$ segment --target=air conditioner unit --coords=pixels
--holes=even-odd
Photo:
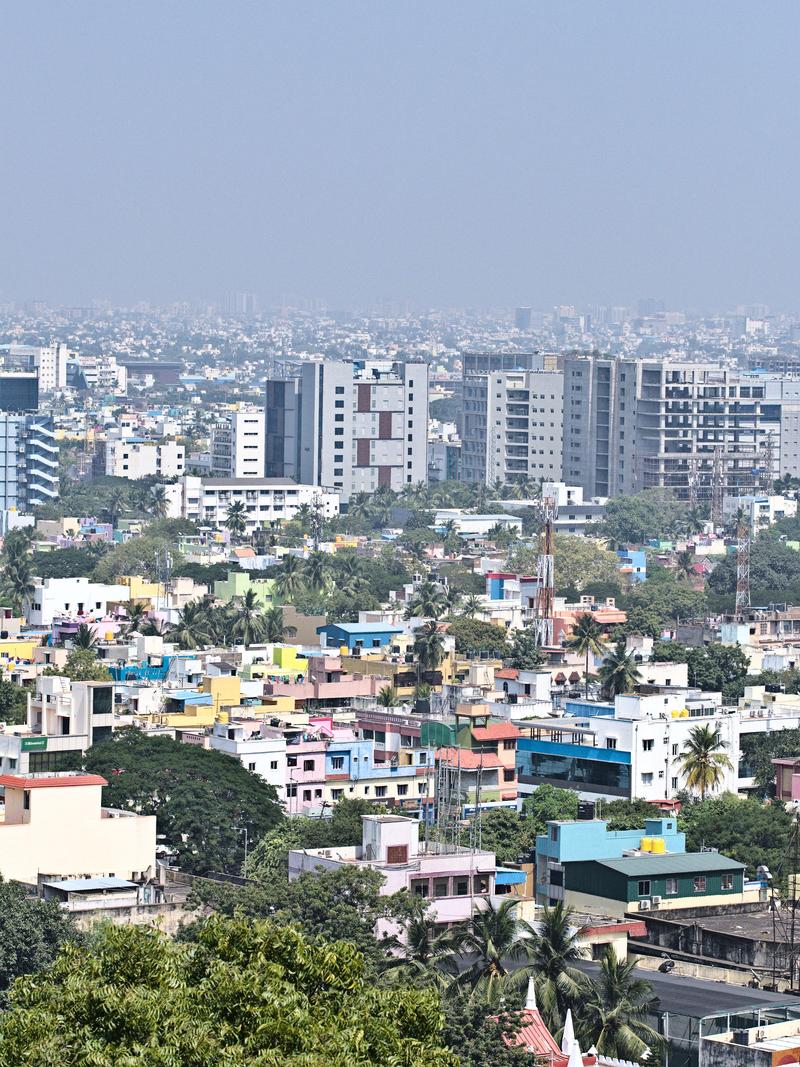
[[[655,894],[651,899],[651,903],[654,908],[659,906],[662,900],[661,896]]]
[[[648,899],[643,899],[639,901],[638,910],[643,911],[651,909],[651,901]]]

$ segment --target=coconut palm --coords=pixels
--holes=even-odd
[[[285,555],[280,568],[276,577],[276,588],[282,599],[290,601],[304,586],[303,565],[300,559],[293,555]]]
[[[224,525],[234,538],[240,537],[246,532],[247,526],[247,509],[245,503],[240,500],[234,500],[228,506]]]
[[[85,623],[81,623],[71,639],[71,643],[74,648],[85,650],[90,650],[95,648],[97,644],[97,638],[94,630]]]
[[[386,685],[382,687],[377,696],[377,704],[382,707],[392,707],[397,705],[399,701],[397,690],[392,685]]]
[[[725,751],[726,746],[716,729],[708,725],[698,725],[691,730],[680,754],[674,759],[685,778],[687,788],[699,790],[701,800],[705,798],[707,791],[716,787],[724,779],[724,771],[733,769],[732,763]]]
[[[455,986],[481,991],[489,1002],[495,1001],[507,978],[514,971],[515,980],[523,981],[530,971],[529,965],[535,951],[536,935],[530,923],[516,919],[517,900],[507,899],[496,905],[488,899],[461,928],[453,931],[453,937],[462,956],[473,960],[455,981]]]
[[[591,983],[589,994],[584,1001],[582,1014],[586,1031],[585,1038],[591,1041],[602,1056],[620,1060],[644,1062],[650,1050],[662,1046],[663,1038],[647,1022],[655,1001],[652,985],[645,979],[635,975],[636,961],[620,962],[609,945],[602,960],[599,973]]]
[[[461,607],[461,613],[464,617],[472,619],[475,615],[482,614],[484,609],[484,604],[481,598],[474,594],[470,594],[465,599]]]
[[[311,552],[303,568],[303,576],[307,585],[314,591],[319,591],[324,588],[327,575],[328,562],[328,558],[325,553],[318,550]]]
[[[118,521],[120,516],[128,505],[128,494],[123,488],[118,487],[111,490],[109,494],[105,511],[112,527],[116,527]]]
[[[458,961],[458,943],[449,930],[445,930],[432,919],[421,914],[410,917],[403,922],[401,936],[393,941],[393,953],[382,963],[382,970],[389,981],[418,986],[434,986],[442,990],[456,976]]]
[[[694,575],[694,569],[695,557],[694,552],[690,549],[684,549],[676,554],[674,562],[675,564],[675,572],[678,577],[689,581]]]
[[[607,655],[598,672],[601,685],[601,695],[604,700],[613,700],[616,695],[631,692],[636,685],[641,681],[641,674],[632,653],[626,651],[624,644],[620,643]]]
[[[246,646],[263,640],[266,629],[264,614],[256,591],[252,589],[247,589],[243,596],[233,601],[233,616],[232,635],[236,642]]]
[[[141,601],[132,601],[126,609],[127,615],[124,627],[124,631],[126,635],[139,631],[147,618],[147,606]]]
[[[603,655],[607,648],[607,643],[601,626],[593,615],[589,613],[583,613],[576,618],[570,638],[566,642],[565,647],[585,657],[585,693],[587,700],[589,695],[589,661],[590,655],[599,656]]]
[[[416,632],[413,649],[421,671],[433,671],[438,668],[444,657],[444,639],[437,629],[436,624],[432,622],[419,627]]]
[[[6,544],[3,554],[3,572],[0,581],[0,591],[11,607],[15,615],[22,615],[25,603],[31,599],[35,590],[31,569],[30,557],[25,553],[18,553],[8,554]]]
[[[406,618],[420,617],[438,619],[444,612],[446,608],[446,598],[442,586],[438,583],[427,580],[419,585],[408,604],[405,613]]]
[[[264,639],[270,642],[281,642],[287,637],[292,637],[296,632],[294,627],[288,627],[284,625],[284,618],[282,606],[274,605],[265,611],[263,616],[264,622],[265,634]]]
[[[294,518],[299,524],[304,533],[308,533],[311,528],[313,516],[313,511],[309,504],[305,503],[299,507],[295,513]]]
[[[145,499],[145,510],[147,514],[156,519],[164,518],[168,510],[168,499],[166,487],[163,485],[154,485],[149,490]]]
[[[581,929],[577,924],[572,909],[559,902],[552,907],[544,907],[538,917],[536,938],[531,950],[531,961],[536,987],[537,1002],[546,1024],[552,1033],[556,1033],[563,1025],[567,1009],[574,1009],[581,1003],[587,988],[587,977],[575,966],[582,956],[579,940]]]
[[[170,632],[170,638],[183,648],[188,650],[195,649],[209,643],[211,636],[208,614],[204,604],[200,601],[192,601],[187,603],[180,613],[178,623]]]

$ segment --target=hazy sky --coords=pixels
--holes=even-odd
[[[555,0],[395,0],[249,0],[26,0],[4,4],[0,29],[0,134],[0,296],[66,302],[214,298],[229,289],[252,290],[271,302],[287,292],[350,307],[389,297],[438,306],[632,302],[641,296],[664,297],[671,306],[727,306],[751,300],[800,309],[797,288],[800,4],[712,0]]]

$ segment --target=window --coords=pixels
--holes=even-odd
[[[274,761],[270,761],[270,769],[273,770],[277,770],[278,768],[278,761],[276,760],[272,760]]]
[[[297,756],[289,755],[287,758],[287,767],[292,768],[297,766]]]
[[[473,884],[475,893],[480,894],[488,894],[489,890],[490,880],[488,874],[479,874],[474,877]]]
[[[370,791],[370,787],[366,784],[364,787],[364,795],[366,796],[368,795]]]
[[[248,762],[248,771],[254,772],[256,769],[256,763],[254,762]]]
[[[678,756],[679,752],[679,746],[677,743],[673,744],[672,745],[672,749],[671,749],[673,757]]]
[[[702,893],[706,892],[707,881],[706,876],[698,876],[693,879],[693,892],[698,893]]]
[[[454,895],[459,896],[465,896],[469,894],[469,879],[466,877],[456,877],[454,880]]]
[[[606,739],[606,748],[612,750],[617,748],[617,739],[610,737]]]
[[[421,880],[411,880],[411,890],[412,894],[425,898],[429,896],[429,882],[427,879]]]
[[[434,897],[445,897],[449,895],[449,879],[445,877],[441,877],[439,878],[435,878],[433,882],[433,893]]]
[[[303,801],[311,801],[312,797],[311,789],[307,789],[303,791]]]
[[[334,802],[341,800],[344,794],[344,790],[341,788],[333,789],[331,795]]]
[[[287,797],[291,798],[295,798],[297,795],[297,787],[294,783],[287,786]]]
[[[23,790],[23,808],[26,812],[30,810],[30,790]]]
[[[642,785],[649,785],[653,783],[653,772],[645,772],[641,774]]]
[[[507,768],[503,770],[503,782],[509,782],[514,781],[516,776],[516,768]]]
[[[643,751],[652,751],[654,747],[654,741],[651,737],[650,739],[642,739],[642,747]]]
[[[317,787],[314,791],[314,797],[317,798],[321,798],[322,796],[322,789]]]
[[[646,897],[651,895],[651,884],[650,880],[640,880],[638,883],[638,897]]]
[[[306,759],[303,763],[303,771],[314,771],[315,765],[315,761],[312,759]]]
[[[665,895],[678,895],[678,879],[674,877],[668,877],[665,881]]]
[[[672,777],[671,780],[671,789],[675,792],[678,788],[678,778],[676,777]]]
[[[408,845],[395,845],[387,847],[387,863],[394,864],[406,863],[408,860]]]
[[[333,756],[331,762],[332,770],[337,771],[341,771],[344,767],[344,756]]]
[[[423,782],[419,783],[418,784],[418,793],[423,796],[426,792],[426,784]]]
[[[507,739],[503,741],[503,750],[515,750],[516,746],[516,739]]]
[[[376,786],[375,790],[375,794],[377,798],[384,798],[387,794],[387,786]]]
[[[335,394],[338,395],[343,395],[346,389],[342,386],[336,386],[335,389]]]
[[[722,874],[721,885],[722,890],[733,890],[733,875],[729,873],[730,874]]]
[[[553,842],[558,840],[558,826],[553,825],[555,826],[551,826],[550,833],[550,838]]]
[[[408,792],[408,784],[399,784],[397,788],[397,796],[406,796]]]

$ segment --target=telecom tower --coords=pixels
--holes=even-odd
[[[714,448],[711,484],[711,520],[714,528],[720,527],[723,522],[724,475],[723,455],[721,445]]]
[[[687,467],[687,477],[689,496],[689,504],[692,509],[697,509],[699,501],[699,463],[697,457],[692,457],[688,460]]]
[[[737,576],[735,610],[736,617],[741,620],[746,612],[750,607],[750,553],[751,541],[749,524],[745,518],[740,518],[737,529]]]
[[[554,639],[553,609],[554,605],[554,554],[553,525],[558,509],[556,497],[548,496],[543,498],[544,529],[542,536],[542,550],[538,558],[537,573],[537,590],[534,625],[538,645],[543,648],[552,646]]]
[[[771,492],[773,484],[773,432],[771,429],[763,439],[760,447],[759,478],[759,483],[758,488],[763,492],[767,494]]]

